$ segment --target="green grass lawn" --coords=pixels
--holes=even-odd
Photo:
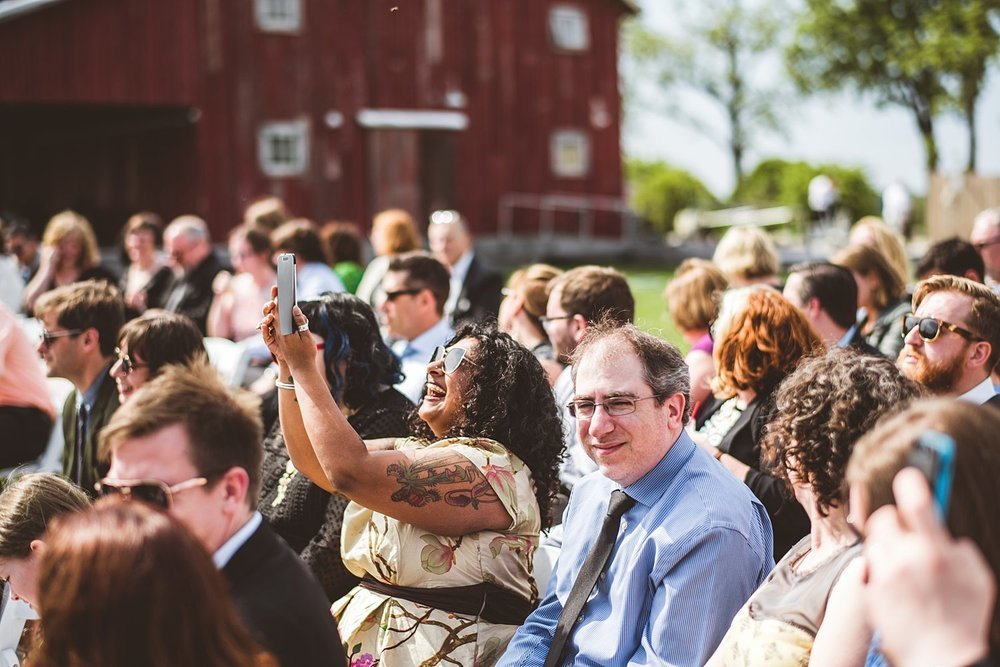
[[[685,353],[689,347],[674,326],[667,312],[663,295],[664,288],[673,275],[673,270],[651,267],[625,266],[614,267],[624,273],[627,278],[636,302],[636,323],[641,329],[666,340],[678,346]]]

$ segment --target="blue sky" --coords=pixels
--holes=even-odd
[[[901,181],[913,192],[923,194],[926,189],[925,160],[921,139],[910,112],[900,107],[879,108],[868,98],[847,92],[798,99],[789,106],[784,136],[766,135],[746,159],[747,172],[761,157],[777,157],[815,162],[830,162],[864,168],[877,190],[895,180]],[[732,170],[726,149],[691,128],[648,110],[632,108],[627,120],[623,137],[624,150],[629,157],[658,158],[691,171],[718,195],[727,196],[733,188]],[[978,172],[982,175],[1000,177],[1000,77],[995,67],[980,100],[978,112]],[[958,116],[943,115],[937,119],[936,134],[943,172],[960,174],[966,162],[967,132]],[[671,30],[670,3],[660,0],[640,0],[643,21],[662,32]],[[700,117],[713,118],[716,111],[693,96],[683,100]]]

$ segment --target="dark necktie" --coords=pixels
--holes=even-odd
[[[81,485],[83,472],[83,455],[89,423],[89,412],[87,404],[81,404],[77,417],[77,428],[74,458],[73,480],[77,485]]]
[[[606,567],[610,555],[615,544],[622,516],[637,502],[620,490],[614,490],[611,495],[607,515],[597,539],[577,576],[558,621],[545,663],[543,667],[554,667],[559,664],[567,641],[600,575]]]

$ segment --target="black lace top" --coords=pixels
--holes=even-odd
[[[270,525],[300,556],[319,580],[331,602],[341,597],[357,584],[358,579],[348,572],[341,561],[340,542],[344,511],[349,501],[341,495],[328,493],[311,482],[291,465],[279,424],[276,420],[264,441],[264,454],[262,484],[258,508]],[[405,436],[408,432],[406,421],[414,405],[396,390],[389,387],[347,419],[363,439]]]

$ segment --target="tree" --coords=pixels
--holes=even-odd
[[[938,165],[938,151],[934,134],[934,121],[939,112],[958,97],[964,113],[973,115],[991,52],[995,53],[996,43],[990,41],[989,15],[999,0],[805,0],[805,10],[798,19],[795,37],[786,54],[789,69],[801,90],[838,90],[848,86],[872,94],[879,105],[898,105],[910,110],[923,140],[927,171],[934,171]],[[974,121],[970,123],[970,157],[974,162],[975,136]],[[949,87],[957,78],[960,82],[954,95],[949,92]]]
[[[976,168],[977,150],[977,135],[975,116],[979,98],[991,63],[1000,51],[1000,0],[951,0],[942,4],[941,14],[932,17],[932,39],[937,43],[944,71],[949,75],[952,103],[963,116],[968,130],[968,158],[966,171],[974,172]]]
[[[648,162],[637,160],[627,160],[626,165],[626,175],[632,194],[632,208],[663,234],[672,230],[674,218],[679,211],[686,208],[710,208],[718,203],[702,182],[685,170],[674,168],[660,161]]]
[[[629,25],[625,34],[626,49],[632,61],[637,79],[657,82],[659,91],[657,106],[676,119],[686,123],[724,146],[730,153],[737,187],[743,180],[745,156],[758,132],[778,129],[777,110],[783,96],[774,83],[761,81],[760,70],[767,69],[766,55],[774,48],[781,23],[777,17],[781,11],[772,3],[754,3],[765,6],[750,8],[741,0],[706,0],[698,4],[693,16],[671,36],[656,33],[634,20]],[[724,138],[706,122],[681,108],[676,93],[683,90],[695,92],[722,111],[726,128]],[[631,95],[636,95],[638,86],[629,85]],[[678,10],[685,5],[675,0]]]

